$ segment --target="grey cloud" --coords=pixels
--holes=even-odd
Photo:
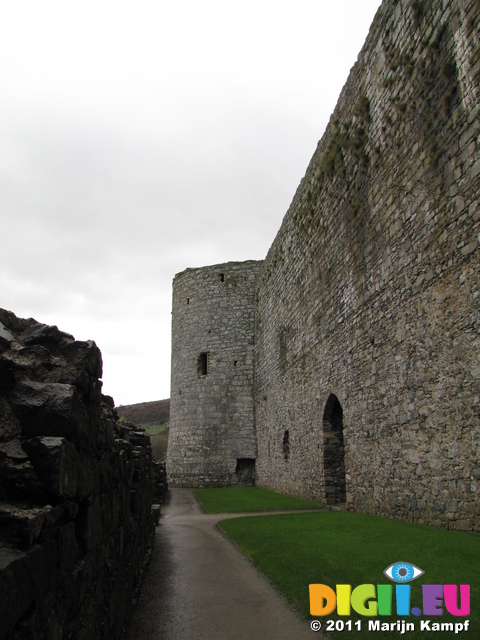
[[[148,140],[125,131],[118,136],[106,126],[76,122],[52,123],[49,119],[33,121],[26,135],[21,128],[14,142],[18,159],[12,179],[2,185],[4,216],[0,225],[2,236],[17,239],[5,247],[0,264],[3,294],[16,313],[25,308],[40,321],[61,325],[62,330],[96,340],[104,354],[106,381],[121,375],[122,387],[134,387],[139,375],[149,379],[141,384],[146,395],[149,384],[163,390],[160,394],[168,397],[171,284],[174,274],[184,268],[225,261],[264,257],[301,176],[292,176],[292,168],[307,166],[314,133],[293,118],[262,112],[245,115],[234,113],[220,122],[178,135],[166,135]],[[147,373],[160,359],[164,370],[162,383]],[[126,389],[117,401],[128,402]]]
[[[185,25],[176,4],[142,2],[137,13],[87,2],[79,18],[81,28],[73,33],[60,30],[65,20],[74,29],[68,4],[58,2],[48,10],[28,1],[27,22],[16,4],[11,5],[12,30],[0,44],[0,238],[0,303],[16,313],[54,324],[81,339],[96,339],[104,355],[105,384],[119,404],[169,396],[171,282],[176,272],[186,268],[225,261],[263,258],[273,240],[334,105],[348,67],[339,70],[337,57],[344,53],[352,64],[364,34],[352,53],[340,37],[328,43],[323,23],[314,24],[297,15],[290,31],[288,3],[253,2],[231,9],[225,3],[191,4],[196,20]],[[311,1],[303,7],[312,18],[332,9]],[[373,10],[380,0],[362,3],[361,15]],[[91,34],[91,49],[83,47],[84,31]],[[119,30],[108,31],[112,16]],[[125,50],[124,35],[132,38]],[[98,22],[90,20],[99,11]]]

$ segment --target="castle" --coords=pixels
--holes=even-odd
[[[479,266],[480,220],[480,6],[470,0],[385,0],[377,13],[368,36],[274,242],[264,260],[188,269],[175,277],[173,289],[171,422],[167,463],[171,486],[200,486],[252,484],[369,513],[460,530],[480,530],[480,270]]]

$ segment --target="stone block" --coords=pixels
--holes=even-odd
[[[73,385],[54,383],[42,383],[31,381],[20,381],[11,393],[9,398],[14,412],[21,422],[24,436],[28,437],[43,436],[58,436],[73,440],[78,423],[84,420],[85,410],[81,405]]]
[[[58,498],[70,499],[87,497],[91,493],[95,484],[95,467],[79,454],[75,448],[66,438],[58,437],[38,437],[24,441],[22,445],[29,457],[40,481],[49,495]]]

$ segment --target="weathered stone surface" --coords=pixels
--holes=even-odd
[[[254,465],[255,451],[253,389],[253,348],[254,344],[255,278],[261,263],[252,261],[245,263],[229,263],[202,269],[189,269],[176,276],[174,284],[172,338],[173,344],[171,412],[167,466],[170,484],[180,486],[211,486],[244,483],[245,477],[237,473],[238,460],[250,459]]]
[[[65,345],[73,342],[74,338],[69,334],[59,331],[57,326],[50,326],[38,323],[31,326],[22,334],[22,342],[26,345],[59,345],[63,344]]]
[[[164,502],[165,496],[168,490],[168,482],[166,468],[166,464],[154,459],[152,462],[153,490],[153,500],[159,503],[160,505]]]
[[[242,343],[246,354],[254,337],[254,383],[245,381],[245,396],[254,392],[257,484],[296,495],[334,502],[341,494],[350,508],[450,528],[479,530],[480,386],[480,226],[478,208],[480,189],[480,109],[479,36],[480,4],[464,0],[412,2],[408,0],[385,0],[377,13],[367,39],[279,231],[260,269],[251,269],[256,302],[254,335]],[[222,466],[233,433],[242,448],[242,433],[233,416],[222,411],[231,381],[225,376],[214,379],[213,371],[232,358],[231,347],[242,305],[230,306],[230,296],[217,297],[218,275],[213,267],[184,271],[174,280],[172,359],[172,399],[168,461],[170,478],[198,478],[198,483],[208,483],[210,469]],[[216,337],[211,377],[196,377],[196,354],[212,349]],[[250,442],[252,422],[244,424]],[[231,472],[217,478],[230,483]],[[246,302],[243,308],[247,314],[253,303]]]
[[[77,396],[75,389],[72,385],[56,383],[40,383],[29,380],[25,380],[18,383],[10,395],[9,400],[15,414],[22,424],[23,435],[27,437],[42,436],[63,436],[70,439],[74,438],[78,430],[87,429],[87,412]]]
[[[14,338],[12,334],[6,329],[4,325],[0,321],[0,340],[9,343],[14,340]]]
[[[151,450],[148,436],[137,425],[119,425],[112,399],[101,394],[102,355],[94,342],[75,342],[73,337],[53,327],[17,318],[13,313],[0,309],[2,336],[0,340],[0,620],[0,640],[24,640],[28,638],[68,638],[72,640],[120,640],[153,538]]]
[[[84,461],[73,445],[65,437],[37,437],[23,441],[22,446],[27,454],[35,470],[40,482],[44,485],[47,493],[51,498],[71,499],[84,496],[94,491],[96,477],[92,473],[91,480],[86,487],[79,486],[83,465],[88,465],[88,461]]]
[[[84,342],[80,341],[76,341],[66,346],[61,352],[67,361],[74,365],[75,370],[85,370],[88,374],[94,378],[102,378],[102,360],[100,351],[93,341],[88,341]]]

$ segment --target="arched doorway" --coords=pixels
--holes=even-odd
[[[325,492],[325,500],[327,504],[337,504],[346,502],[345,459],[343,428],[343,411],[340,403],[337,397],[331,393],[326,403],[323,416],[323,446],[324,468]]]

